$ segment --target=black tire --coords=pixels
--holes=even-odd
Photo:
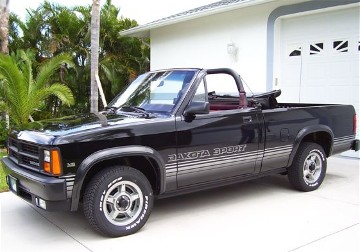
[[[306,142],[301,144],[296,154],[292,164],[288,169],[288,176],[290,183],[295,189],[306,192],[315,190],[319,188],[322,183],[324,179],[326,174],[327,164],[326,154],[321,146],[315,143],[310,143]]]
[[[143,227],[150,215],[153,205],[154,198],[151,185],[143,173],[130,167],[124,166],[111,167],[100,172],[94,176],[87,186],[83,198],[83,208],[85,217],[93,229],[106,236],[113,237],[118,237],[133,234]]]

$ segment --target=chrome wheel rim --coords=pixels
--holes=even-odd
[[[127,225],[133,222],[140,214],[144,203],[143,200],[143,194],[140,188],[134,183],[130,181],[119,181],[112,185],[107,191],[104,197],[103,202],[103,210],[106,218],[113,224],[118,226],[122,226]]]
[[[303,175],[304,181],[308,184],[310,184],[316,182],[319,178],[321,174],[322,168],[322,161],[321,157],[318,153],[312,152],[314,153],[311,153],[306,157],[303,168]]]

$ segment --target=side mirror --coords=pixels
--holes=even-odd
[[[184,112],[184,116],[189,119],[192,120],[194,119],[196,114],[208,114],[210,110],[209,109],[209,102],[191,102],[185,110]]]

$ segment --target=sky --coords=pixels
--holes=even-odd
[[[116,6],[120,8],[120,14],[124,17],[135,19],[139,24],[143,24],[184,11],[218,1],[220,0],[148,0],[112,0],[112,3]],[[21,19],[25,20],[27,14],[26,9],[36,9],[45,0],[10,0],[9,6],[10,12],[16,13]],[[50,2],[70,7],[76,5],[76,6],[85,5],[91,5],[92,0],[47,0]],[[100,3],[104,4],[106,0],[101,0]]]

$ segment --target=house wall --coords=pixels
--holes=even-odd
[[[280,6],[288,4],[292,4],[304,1],[292,1],[287,0],[283,1],[270,2],[265,4],[240,9],[197,19],[156,29],[151,30],[151,70],[172,67],[195,67],[206,68],[231,67],[237,71],[251,87],[254,92],[266,90],[267,52],[267,28],[268,18],[271,12]],[[227,45],[233,42],[238,48],[237,58],[227,53]]]

